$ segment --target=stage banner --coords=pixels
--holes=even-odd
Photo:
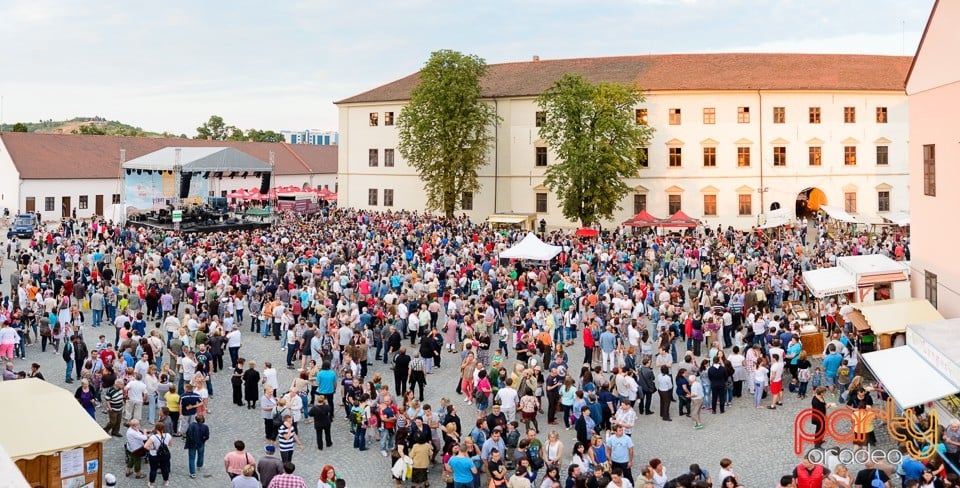
[[[132,212],[144,212],[152,210],[167,209],[169,205],[176,204],[178,197],[178,186],[174,172],[168,171],[133,171],[125,177],[125,208],[128,215]],[[194,175],[191,180],[187,199],[183,200],[182,204],[201,204],[205,202],[208,194],[208,180],[201,175]]]

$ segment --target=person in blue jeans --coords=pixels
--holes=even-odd
[[[195,417],[195,422],[191,424],[186,431],[184,448],[188,450],[188,463],[190,478],[196,478],[196,472],[198,468],[202,468],[204,464],[204,456],[205,444],[209,438],[209,427],[205,425],[205,419],[203,415],[199,415]]]

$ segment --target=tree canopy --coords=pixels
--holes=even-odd
[[[477,192],[480,188],[477,171],[484,165],[494,138],[492,130],[500,121],[493,106],[481,100],[481,81],[487,70],[486,61],[474,55],[467,55],[451,50],[433,52],[420,72],[418,85],[412,90],[410,102],[402,109],[397,120],[400,153],[418,172],[425,188],[428,209],[441,211],[445,216],[452,216],[461,205],[461,196],[465,192]]]
[[[28,128],[27,124],[20,122],[13,124],[11,131],[14,132],[28,132]]]
[[[539,133],[560,161],[547,167],[544,185],[558,196],[564,217],[588,226],[604,219],[611,219],[615,211],[620,209],[620,202],[632,190],[624,180],[637,177],[646,154],[638,149],[648,144],[653,134],[653,127],[637,123],[634,109],[645,100],[639,88],[615,83],[592,84],[579,75],[566,74],[536,99],[544,114]]]
[[[232,125],[227,125],[222,117],[213,114],[206,123],[197,128],[197,134],[194,139],[224,140],[239,141],[268,142],[283,142],[285,139],[281,133],[270,130],[266,130],[248,129],[246,132]]]

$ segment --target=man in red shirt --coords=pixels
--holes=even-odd
[[[100,351],[99,356],[100,359],[105,366],[112,366],[116,358],[116,353],[114,350],[114,346],[112,343],[108,343],[105,348]]]

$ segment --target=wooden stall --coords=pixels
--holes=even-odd
[[[13,420],[0,429],[0,441],[31,487],[95,488],[101,488],[103,475],[103,442],[111,438],[87,413],[74,398],[71,392],[37,379],[26,379],[0,383],[0,398],[8,399],[0,405],[0,413],[4,418]]]

